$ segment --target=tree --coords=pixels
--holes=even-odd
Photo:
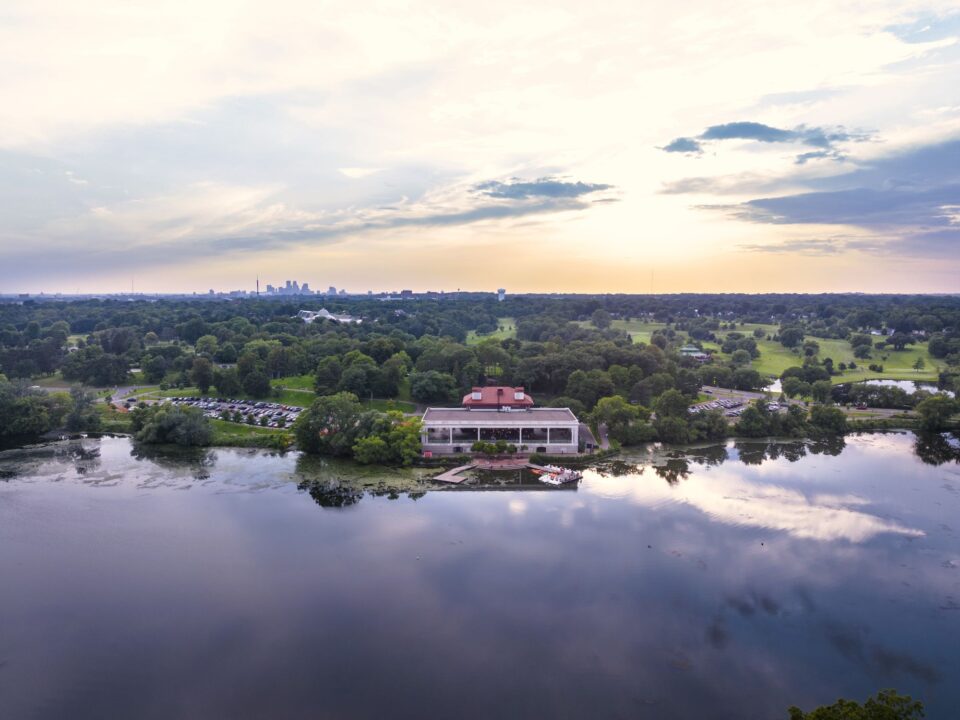
[[[89,431],[99,429],[101,418],[94,405],[95,401],[93,394],[79,387],[73,387],[70,391],[71,407],[65,418],[65,425],[66,429],[73,432],[85,430]]]
[[[410,383],[411,397],[418,402],[449,402],[453,400],[456,394],[456,380],[452,375],[434,370],[423,372],[415,372],[410,374]]]
[[[733,373],[732,382],[734,388],[748,391],[761,389],[766,383],[766,380],[762,377],[758,371],[752,368],[743,367],[738,369]]]
[[[779,339],[781,344],[787,348],[793,348],[798,346],[803,341],[805,333],[804,333],[803,329],[797,326],[782,327],[779,333]]]
[[[357,397],[350,393],[342,392],[336,394],[317,398],[309,408],[301,413],[294,425],[294,429],[299,448],[308,453],[338,456],[349,456],[357,437],[358,423],[363,409]]]
[[[208,446],[212,440],[212,431],[209,421],[198,408],[163,403],[158,405],[139,407],[131,412],[132,426],[135,441],[151,444],[175,444],[183,446]]]
[[[751,364],[752,358],[748,350],[738,349],[731,355],[731,365],[738,367]]]
[[[888,337],[886,341],[888,345],[891,345],[896,351],[900,351],[904,350],[907,344],[914,344],[916,341],[912,334],[907,333],[895,332],[894,334]]]
[[[947,428],[952,415],[960,411],[960,403],[946,395],[938,394],[925,399],[917,405],[916,410],[920,418],[922,427],[926,430],[935,431],[941,431]]]
[[[214,356],[218,348],[218,341],[216,337],[208,334],[198,338],[195,344],[195,350],[197,354],[205,354],[210,356]]]
[[[205,395],[214,381],[214,375],[212,363],[205,357],[196,357],[193,361],[190,376],[192,384],[197,387],[202,395]]]
[[[667,417],[676,417],[685,419],[689,416],[688,409],[689,405],[686,397],[681,393],[674,389],[670,389],[661,394],[654,405],[654,409],[658,418]]]
[[[368,436],[357,440],[352,449],[354,459],[363,464],[385,464],[390,460],[391,454],[390,448],[387,442],[378,436]]]
[[[594,369],[587,371],[577,370],[570,374],[566,385],[565,394],[577,399],[588,408],[592,408],[600,398],[614,394],[615,390],[614,384],[606,372],[598,369]]]
[[[635,384],[631,390],[630,399],[645,406],[650,407],[655,399],[674,386],[674,380],[668,373],[655,373]]]
[[[801,397],[810,393],[810,385],[804,382],[800,379],[796,377],[789,377],[781,381],[782,392],[789,398]]]
[[[591,315],[591,322],[597,329],[605,329],[611,326],[611,318],[609,313],[601,308],[597,308]]]
[[[740,416],[738,421],[735,426],[735,430],[736,434],[744,437],[764,437],[771,434],[771,429],[770,414],[765,401],[758,400],[744,409]]]
[[[365,364],[358,363],[347,367],[343,372],[338,386],[338,390],[352,393],[360,397],[365,397],[369,395],[371,391],[371,375],[376,372],[376,368]]]
[[[832,384],[827,380],[818,380],[812,384],[810,393],[814,400],[819,403],[825,403],[830,400],[832,389]]]
[[[158,383],[162,381],[166,375],[169,364],[166,358],[160,355],[150,355],[145,357],[141,363],[141,369],[146,380],[151,383]]]
[[[257,398],[261,398],[269,396],[271,389],[269,378],[262,372],[255,370],[243,378],[242,385],[245,392],[252,397]]]
[[[622,396],[617,395],[600,399],[589,416],[591,423],[597,425],[603,424],[607,426],[614,437],[633,421],[638,418],[637,407],[630,405]]]
[[[323,358],[319,363],[315,372],[314,381],[314,389],[318,395],[326,395],[335,393],[339,384],[343,370],[341,364],[337,358],[332,356]]]
[[[33,437],[58,427],[69,407],[69,401],[63,403],[56,393],[52,395],[30,389],[27,383],[10,383],[4,375],[0,373],[0,437]]]
[[[237,395],[241,392],[242,388],[239,377],[235,369],[219,369],[214,372],[213,383],[217,391],[218,396],[229,398]]]
[[[845,415],[839,408],[835,407],[820,405],[816,405],[812,407],[810,414],[810,423],[814,429],[822,433],[828,434],[841,435],[847,431],[847,420]]]
[[[661,441],[679,444],[689,442],[691,438],[688,422],[688,399],[676,389],[670,389],[661,394],[654,405],[656,418],[653,424]]]
[[[828,706],[823,706],[806,713],[794,706],[789,708],[789,720],[920,720],[925,717],[923,703],[913,700],[910,696],[900,695],[895,690],[881,690],[875,698],[868,698],[863,705],[843,698]]]
[[[912,366],[915,371],[919,373],[921,371],[925,368],[925,362],[923,358],[918,356]]]

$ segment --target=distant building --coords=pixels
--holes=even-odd
[[[569,408],[535,408],[531,397],[520,388],[506,387],[476,388],[463,399],[463,408],[429,408],[424,412],[421,442],[423,451],[435,454],[458,454],[471,452],[472,444],[479,441],[494,443],[501,440],[514,445],[522,452],[537,452],[555,454],[576,454],[579,449],[579,421]]]
[[[362,323],[362,318],[352,316],[343,314],[339,315],[331,313],[324,308],[318,311],[313,311],[303,310],[299,311],[296,317],[302,319],[305,323],[310,324],[318,320],[328,320],[342,324],[358,324]]]
[[[337,290],[335,286],[330,286],[328,289],[327,294],[328,296],[332,296],[337,294]]]
[[[408,289],[404,289],[403,291],[402,289],[400,294],[401,298],[412,298],[413,294],[413,291]]]
[[[266,290],[267,294],[273,294],[277,291],[276,290],[273,285],[270,284],[266,285]]]
[[[300,289],[300,293],[303,294],[311,294],[312,291],[311,291],[309,287],[309,283],[304,282]]]
[[[497,296],[498,302],[503,302],[505,298],[506,289],[501,288],[497,290]]]
[[[706,362],[712,358],[709,354],[704,352],[696,346],[689,345],[681,348],[679,352],[683,356],[692,358],[699,362]]]

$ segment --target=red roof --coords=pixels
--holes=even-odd
[[[495,386],[474,387],[471,392],[464,396],[462,403],[465,408],[500,408],[504,407],[519,408],[528,408],[534,405],[533,399],[525,393],[523,387]]]

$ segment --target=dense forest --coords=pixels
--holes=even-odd
[[[578,415],[609,425],[613,439],[626,444],[654,439],[679,442],[723,436],[727,422],[708,411],[690,417],[686,408],[699,398],[704,385],[751,391],[762,389],[779,376],[782,394],[825,406],[840,402],[891,403],[909,409],[925,398],[836,389],[836,383],[854,372],[888,378],[891,366],[932,379],[942,388],[956,390],[960,367],[960,298],[949,296],[795,295],[513,296],[500,303],[492,295],[464,293],[387,301],[377,298],[112,299],[65,301],[50,299],[0,303],[0,436],[30,435],[68,423],[79,428],[96,426],[90,395],[76,387],[97,388],[134,384],[156,386],[158,393],[187,389],[223,397],[271,398],[291,384],[312,392],[303,406],[320,397],[347,393],[358,403],[381,398],[419,405],[453,403],[474,384],[522,385],[542,404],[571,407]],[[760,403],[738,421],[741,435],[806,433],[812,420],[826,428],[840,426],[826,408],[767,415]],[[297,312],[322,308],[363,319],[361,323],[305,322]],[[71,395],[39,391],[46,380],[74,385]],[[379,453],[409,458],[410,448]]]

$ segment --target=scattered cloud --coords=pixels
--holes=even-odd
[[[678,137],[660,149],[666,152],[692,154],[701,154],[705,143],[734,139],[747,140],[763,143],[782,143],[806,145],[820,150],[803,153],[797,156],[796,161],[800,165],[812,159],[822,158],[843,159],[844,156],[837,147],[837,143],[862,142],[872,138],[868,133],[847,131],[843,126],[833,128],[801,125],[789,130],[778,128],[752,121],[738,121],[708,127],[697,137]]]
[[[578,181],[572,182],[550,177],[546,177],[531,181],[524,181],[517,178],[513,178],[506,182],[498,181],[488,181],[480,183],[474,186],[477,191],[494,198],[518,200],[523,200],[536,197],[547,198],[577,198],[583,195],[610,189],[612,185],[593,183],[586,183]]]
[[[960,11],[955,11],[950,13],[941,15],[930,13],[922,13],[912,21],[889,26],[884,29],[906,43],[927,43],[960,38]]]
[[[607,189],[611,185],[545,178],[529,181],[514,178],[508,181],[487,181],[476,184],[454,184],[431,191],[419,198],[399,198],[396,202],[330,210],[312,210],[293,207],[282,200],[283,186],[245,186],[200,182],[173,194],[148,198],[136,198],[90,208],[80,217],[66,219],[45,227],[47,243],[12,242],[0,252],[1,260],[22,267],[58,264],[50,258],[50,242],[59,248],[61,258],[74,258],[70,248],[79,244],[84,248],[79,264],[92,267],[121,268],[147,262],[181,262],[191,258],[244,253],[332,243],[370,232],[411,228],[452,227],[587,210],[594,204],[581,197]],[[98,237],[97,249],[86,241]]]
[[[914,148],[876,160],[855,171],[825,178],[810,178],[803,181],[809,191],[778,196],[753,199],[739,204],[700,206],[707,209],[721,210],[741,220],[774,225],[851,226],[867,231],[873,239],[848,240],[841,243],[818,240],[795,240],[763,246],[750,244],[746,249],[780,252],[788,251],[830,253],[840,250],[866,249],[889,253],[931,257],[956,257],[960,250],[960,227],[957,210],[960,199],[960,139],[930,146]]]
[[[702,152],[702,144],[693,138],[685,137],[681,137],[675,139],[662,148],[665,152],[677,153],[698,154]]]

